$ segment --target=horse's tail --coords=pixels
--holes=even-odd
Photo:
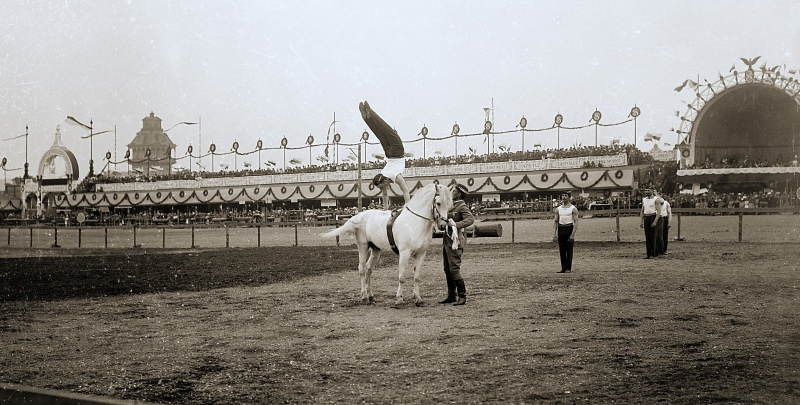
[[[360,223],[359,216],[357,215],[347,221],[340,227],[334,229],[328,232],[320,234],[321,237],[326,238],[330,238],[355,233],[357,227]]]

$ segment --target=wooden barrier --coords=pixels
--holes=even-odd
[[[123,400],[90,395],[67,392],[33,387],[15,384],[0,383],[0,404],[16,405],[20,404],[31,405],[48,405],[52,404],[67,405],[137,405],[155,404],[146,402],[130,400]]]
[[[46,247],[59,248],[59,231],[67,231],[67,241],[72,241],[72,235],[77,236],[77,247],[81,248],[95,242],[88,242],[96,239],[98,245],[107,248],[131,248],[131,241],[127,237],[115,239],[114,243],[109,242],[109,229],[127,230],[132,232],[133,247],[140,248],[143,241],[151,247],[158,247],[158,239],[161,238],[161,248],[166,248],[166,227],[172,228],[177,236],[179,229],[191,230],[191,248],[197,248],[196,228],[214,229],[225,228],[225,238],[223,242],[222,232],[215,232],[211,239],[205,239],[209,244],[208,248],[225,247],[238,244],[236,235],[241,235],[242,231],[237,230],[235,234],[230,231],[231,224],[218,222],[211,224],[168,226],[137,225],[105,227],[29,226],[18,226],[6,228],[7,247],[41,248]],[[730,233],[730,240],[741,242],[747,240],[746,228],[750,222],[743,217],[757,215],[780,215],[790,222],[800,220],[796,215],[800,214],[800,207],[786,207],[782,208],[673,208],[673,224],[677,231],[676,240],[684,240],[685,225],[683,216],[717,216],[734,221],[738,219],[738,229]],[[465,230],[469,237],[503,237],[502,222],[510,221],[510,243],[517,243],[520,229],[526,229],[516,222],[543,219],[551,227],[552,213],[536,213],[531,219],[516,215],[507,217],[492,215],[490,221],[481,222],[479,216],[477,222]],[[299,228],[307,229],[317,227],[338,227],[346,223],[344,219],[324,221],[281,222],[254,224],[241,224],[235,228],[249,228],[253,231],[247,231],[256,241],[255,245],[259,247],[264,246],[261,233],[261,227],[293,227],[294,239],[293,246],[299,246],[300,239]],[[607,230],[619,242],[627,231],[622,227],[620,218],[631,217],[638,219],[639,209],[613,209],[593,212],[601,212],[616,217]],[[149,232],[144,238],[139,234],[140,228],[154,230],[158,233]],[[291,236],[287,233],[284,240],[291,243]],[[592,217],[585,217],[581,220],[592,221]],[[341,245],[337,237],[336,244]],[[442,236],[434,234],[434,238]],[[642,236],[637,233],[636,238]]]

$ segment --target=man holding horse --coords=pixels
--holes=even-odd
[[[453,303],[453,305],[464,305],[466,301],[466,290],[464,280],[460,272],[462,255],[466,244],[466,236],[463,230],[474,223],[474,217],[464,200],[468,192],[467,188],[461,184],[456,184],[452,190],[453,205],[448,214],[448,224],[447,229],[443,236],[443,264],[448,291],[447,297],[438,303],[442,304]]]
[[[406,183],[402,174],[405,168],[405,156],[404,147],[401,139],[395,130],[378,115],[372,110],[367,101],[359,102],[359,109],[363,119],[379,140],[384,150],[386,160],[386,164],[379,174],[373,178],[373,184],[381,189],[384,195],[384,208],[388,209],[389,204],[386,189],[390,183],[394,182],[398,184],[403,194],[404,199],[404,203],[408,203],[410,199],[410,194]]]

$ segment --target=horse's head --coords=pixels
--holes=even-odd
[[[440,231],[444,231],[447,225],[448,213],[453,205],[452,195],[449,189],[445,186],[436,182],[433,184],[435,187],[435,193],[433,201],[433,216],[436,227]]]

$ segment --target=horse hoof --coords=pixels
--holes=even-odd
[[[415,304],[417,307],[421,307],[425,306],[425,302],[423,301],[417,301],[419,302],[415,302]]]
[[[372,296],[371,295],[368,299],[368,303],[370,304],[374,304],[376,301],[374,297]]]
[[[364,305],[369,305],[371,303],[369,299],[365,298],[362,298],[361,300],[361,304]]]

